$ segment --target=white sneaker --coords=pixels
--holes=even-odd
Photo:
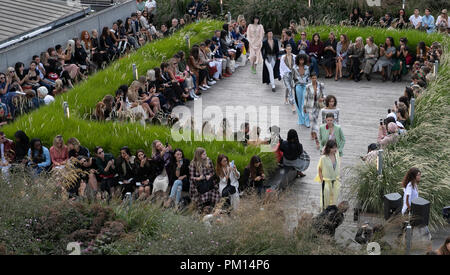
[[[212,80],[213,81],[208,81],[208,85],[212,85],[216,84],[216,81]]]
[[[204,86],[203,84],[203,87],[208,89],[212,87],[210,86],[209,86],[205,84]]]
[[[205,91],[208,89],[202,86],[199,86],[199,89],[203,90],[201,91]]]

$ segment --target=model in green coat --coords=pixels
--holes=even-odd
[[[319,131],[320,150],[324,150],[323,149],[327,142],[330,138],[335,139],[339,151],[339,155],[342,156],[343,154],[343,150],[345,143],[345,138],[342,130],[340,126],[335,124],[334,121],[334,115],[331,113],[326,115],[326,124],[321,125]]]

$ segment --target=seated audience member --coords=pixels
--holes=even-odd
[[[1,172],[4,178],[4,179],[8,179],[9,171],[9,169],[14,162],[15,160],[14,154],[15,144],[12,140],[6,138],[4,132],[0,132],[0,164]]]
[[[436,26],[439,31],[445,33],[449,34],[448,33],[450,29],[450,21],[448,17],[447,10],[448,9],[443,9],[438,17],[436,21]]]
[[[34,61],[32,61],[28,70],[25,71],[25,76],[23,85],[26,87],[28,86],[29,88],[27,89],[32,89],[36,91],[41,85],[39,83],[41,80],[40,73],[38,69],[37,68],[37,63]]]
[[[27,159],[27,155],[30,147],[30,141],[27,135],[22,130],[18,130],[14,135],[15,139],[14,145],[15,155],[15,162],[19,164],[20,163],[26,163]]]
[[[75,40],[74,38],[75,43],[74,58],[73,60],[75,64],[80,67],[80,68],[83,73],[87,73],[94,70],[93,69],[88,54],[82,45],[80,39],[76,38]]]
[[[279,148],[283,154],[283,165],[286,167],[292,167],[296,169],[298,177],[302,177],[307,176],[303,172],[308,168],[309,164],[309,159],[307,160],[302,158],[303,151],[303,147],[298,138],[297,131],[293,129],[289,129],[287,137],[287,140],[280,140],[281,144]]]
[[[422,41],[418,43],[416,50],[416,60],[420,62],[419,63],[423,64],[424,62],[428,60],[428,53],[430,50],[431,49],[427,46],[426,46],[425,42]]]
[[[370,11],[366,11],[364,16],[362,24],[364,25],[362,26],[368,26],[373,25],[374,21],[373,16],[373,12],[369,10]]]
[[[42,99],[45,103],[47,105],[55,101],[55,98],[49,94],[47,88],[43,86],[42,86],[37,89],[37,91],[38,97]]]
[[[102,198],[98,192],[97,168],[96,164],[96,160],[94,157],[90,157],[83,155],[79,155],[77,158],[81,167],[81,169],[85,172],[82,178],[86,184],[87,182],[90,188],[94,193],[94,196],[98,196],[98,198]]]
[[[59,169],[64,168],[69,158],[68,152],[68,148],[64,143],[63,136],[59,135],[55,137],[53,141],[53,145],[50,149],[50,155],[52,163],[52,168],[57,168]]]
[[[337,228],[342,224],[345,218],[344,215],[348,209],[349,205],[347,201],[342,201],[338,206],[334,205],[330,205],[317,216],[313,218],[313,224],[312,222],[313,227],[319,235],[320,234],[327,235],[333,237]]]
[[[375,143],[373,143],[368,146],[368,152],[365,156],[361,156],[361,159],[367,163],[370,163],[376,160],[378,151],[378,145]]]
[[[353,8],[352,13],[350,15],[350,21],[351,25],[358,26],[363,20],[361,16],[361,13],[359,8]]]
[[[146,39],[148,42],[152,41],[152,34],[155,33],[156,33],[156,29],[151,25],[148,23],[147,19],[143,16],[141,12],[138,11],[137,14],[137,19],[141,27],[141,33],[143,33],[144,34]]]
[[[403,9],[403,8],[399,10],[397,17],[398,21],[397,22],[397,27],[398,29],[402,29],[407,28],[407,27],[409,23],[409,19],[406,14],[405,9]]]
[[[217,159],[216,166],[216,174],[219,178],[219,192],[221,195],[221,197],[227,197],[227,203],[232,206],[233,209],[237,209],[239,205],[239,182],[240,174],[235,165],[234,162],[230,162],[228,157],[222,154],[220,154]],[[231,191],[234,187],[234,193]]]
[[[351,72],[353,79],[357,82],[361,80],[361,70],[360,68],[363,61],[365,49],[362,37],[357,37],[354,43],[349,46],[348,56],[351,64],[350,63]]]
[[[170,33],[166,25],[164,24],[162,24],[160,30],[161,35],[162,33],[162,37],[166,37],[170,35]]]
[[[157,10],[157,4],[156,0],[147,0],[145,4],[145,10],[148,14],[148,21],[151,23],[153,23],[153,19],[156,14]]]
[[[348,58],[349,40],[347,36],[348,35],[342,34],[340,36],[340,40],[337,44],[336,53],[336,66],[335,77],[335,81],[343,77],[343,68],[347,68]]]
[[[68,154],[69,158],[75,157],[76,158],[80,156],[85,156],[89,158],[90,157],[90,153],[88,149],[86,147],[82,146],[81,145],[78,139],[74,137],[71,138],[67,140]]]
[[[157,175],[153,183],[153,188],[152,193],[154,194],[159,191],[162,191],[162,193],[166,193],[168,189],[169,185],[169,179],[168,175],[170,168],[173,156],[172,155],[171,148],[169,145],[165,146],[158,140],[154,140],[152,144],[152,159],[157,171]]]
[[[264,187],[265,176],[263,166],[261,160],[259,156],[256,155],[251,158],[250,163],[244,170],[244,174],[242,178],[241,190],[244,191],[248,188],[255,188],[259,196],[263,193]]]
[[[189,192],[189,172],[190,160],[184,157],[184,152],[180,149],[175,149],[173,153],[174,159],[169,169],[169,181],[171,185],[171,191],[168,199],[165,203],[165,207],[170,207],[173,202],[175,203],[175,206],[178,206],[181,200],[182,192]]]
[[[410,22],[414,28],[415,29],[420,29],[422,26],[422,16],[420,16],[420,12],[418,8],[415,8],[414,10],[414,14],[410,16],[409,20]]]
[[[132,156],[130,150],[126,145],[120,149],[120,155],[117,159],[115,163],[116,163],[116,170],[118,174],[118,182],[121,187],[122,191],[122,198],[124,198],[127,192],[133,193],[136,187],[136,180],[137,164],[135,156]]]
[[[199,13],[201,13],[203,8],[203,3],[199,0],[192,0],[192,2],[187,6],[188,13],[193,20],[197,19],[199,17]]]
[[[379,128],[378,138],[377,140],[381,147],[383,149],[389,145],[395,143],[398,139],[399,136],[398,131],[398,127],[395,122],[390,122],[387,127],[388,131],[384,125],[380,125]]]
[[[104,27],[102,31],[102,33],[100,37],[100,47],[105,50],[108,54],[109,61],[110,60],[114,60],[119,55],[119,51],[117,47],[118,44],[114,35],[110,30],[108,27]]]
[[[169,34],[171,35],[179,29],[178,19],[174,18],[173,18],[171,22],[172,22],[172,24],[169,30]]]
[[[137,168],[136,173],[136,183],[138,190],[139,198],[148,198],[152,191],[153,186],[153,182],[157,175],[157,171],[156,166],[153,160],[147,157],[142,149],[138,149],[136,153],[136,164]]]
[[[392,67],[394,63],[393,62],[394,55],[396,54],[396,50],[393,38],[391,37],[387,37],[384,45],[380,45],[380,53],[379,55],[380,57],[374,66],[373,69],[374,72],[381,72],[381,74],[383,78],[383,82],[384,82],[390,78],[391,72]]]
[[[130,89],[127,93],[125,98],[124,111],[130,112],[131,113],[131,117],[133,121],[140,121],[141,124],[144,125],[146,120],[149,118],[149,115],[153,116],[154,115],[151,111],[150,108],[147,103],[143,103],[139,102],[138,97],[138,95]]]
[[[37,138],[35,138],[31,140],[30,144],[30,148],[28,151],[28,158],[30,161],[28,162],[28,166],[32,168],[35,175],[38,175],[44,172],[48,171],[51,166],[51,159],[49,151],[46,147],[42,145],[41,140]]]
[[[372,36],[369,36],[366,40],[366,44],[364,48],[364,52],[363,71],[365,76],[368,81],[370,81],[371,80],[370,75],[372,71],[373,67],[376,63],[379,55],[379,51],[378,46],[374,44],[374,40]]]
[[[318,78],[319,76],[319,64],[321,61],[323,53],[323,43],[320,39],[320,35],[316,32],[313,36],[309,46],[306,51],[310,58],[311,63],[310,70],[311,72],[313,69],[316,74]],[[294,51],[295,47],[293,47],[293,54],[297,54]],[[339,51],[337,51],[337,55],[339,55]],[[346,48],[345,51],[347,50]]]
[[[91,31],[92,37],[91,36],[92,47],[91,52],[92,50],[93,61],[97,66],[99,68],[105,68],[107,63],[109,62],[109,58],[107,50],[104,48],[102,42],[101,44],[99,39],[98,32],[98,31],[94,29],[94,30]]]
[[[428,8],[425,9],[425,14],[426,15],[422,16],[422,26],[426,31],[428,33],[432,33],[436,31],[435,20],[433,16],[431,14],[431,10]]]
[[[214,166],[211,160],[207,157],[206,150],[200,147],[198,147],[195,151],[193,160],[191,162],[189,167],[190,175],[189,173],[190,187],[189,192],[192,200],[199,209],[200,211],[205,210],[205,212],[209,212],[220,200],[219,186],[219,182],[215,179],[214,174],[215,176]]]
[[[57,79],[55,82],[55,86],[53,90],[53,95],[55,95],[55,96],[59,94],[61,94],[67,91],[69,87],[65,87],[62,80],[61,79]]]
[[[400,45],[397,47],[396,52],[393,57],[394,61],[394,64],[392,68],[392,80],[393,82],[397,81],[397,79],[400,83],[402,79],[402,75],[404,75],[408,73],[407,66],[407,58],[410,63],[412,59],[407,46],[407,37],[403,37],[399,39]]]
[[[391,26],[393,19],[390,13],[387,13],[383,16],[385,17],[380,18],[380,23],[381,27],[385,28],[389,28]]]
[[[94,150],[96,156],[95,163],[97,170],[98,175],[100,179],[100,190],[103,192],[108,192],[110,198],[111,194],[113,194],[118,183],[115,177],[116,172],[115,170],[116,168],[113,154],[105,153],[103,147],[97,146]]]
[[[7,82],[6,76],[4,73],[0,73],[0,96],[1,102],[6,102],[6,99],[8,91],[9,91],[9,86],[11,84]]]
[[[196,78],[196,85],[202,90],[206,90],[211,87],[206,84],[207,80],[207,74],[208,74],[206,65],[201,64],[201,61],[199,53],[200,52],[199,47],[194,46],[191,50],[188,62],[189,67],[191,71],[192,71]]]
[[[9,121],[7,117],[7,108],[5,104],[1,103],[0,104],[0,127],[4,125],[8,124]]]
[[[56,57],[58,61],[61,65],[61,69],[62,71],[66,71],[70,79],[71,80],[75,81],[76,84],[79,80],[84,78],[80,71],[80,69],[77,65],[73,63],[73,57],[74,53],[75,43],[73,40],[69,40],[66,46],[66,48],[64,51],[61,45],[56,45],[55,47],[56,53]]]

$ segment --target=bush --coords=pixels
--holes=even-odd
[[[450,185],[449,181],[450,173],[448,167],[450,151],[448,144],[450,138],[449,125],[450,113],[442,110],[447,110],[450,103],[450,94],[448,90],[450,83],[450,67],[449,42],[447,38],[443,45],[444,54],[442,58],[438,76],[436,80],[431,82],[422,96],[416,100],[416,112],[412,129],[396,143],[384,150],[383,159],[383,173],[381,177],[377,177],[375,165],[359,165],[355,171],[353,181],[353,191],[362,205],[363,209],[381,212],[383,205],[382,196],[387,193],[398,192],[402,195],[401,181],[408,170],[412,167],[421,169],[422,177],[419,187],[419,196],[431,201],[430,223],[434,228],[446,224],[442,216],[442,210],[450,201]]]
[[[110,229],[113,223],[122,223],[116,219],[112,208],[107,207],[97,204],[89,204],[82,202],[72,202],[64,198],[65,193],[58,187],[56,182],[44,175],[34,179],[30,178],[28,173],[18,172],[11,175],[10,183],[0,180],[0,254],[68,254],[66,247],[69,242],[79,242],[87,246],[89,242],[103,237]]]
[[[436,41],[441,42],[444,40],[444,36],[438,33],[430,34],[420,31],[408,29],[406,30],[391,30],[374,27],[361,27],[339,26],[308,26],[304,29],[307,33],[308,40],[312,41],[312,35],[315,33],[319,33],[321,40],[325,42],[328,38],[330,32],[334,32],[338,40],[340,34],[346,34],[350,40],[355,41],[358,36],[360,36],[365,40],[369,36],[374,36],[374,43],[377,45],[385,43],[386,37],[390,36],[394,38],[395,44],[397,47],[399,44],[399,39],[402,37],[407,37],[408,41],[408,46],[411,52],[415,54],[417,45],[420,41],[424,41],[429,46]],[[300,34],[296,34],[296,41],[300,39]]]
[[[277,201],[263,202],[255,197],[247,197],[241,200],[240,209],[228,215],[223,214],[209,225],[202,222],[199,215],[181,215],[169,210],[164,211],[154,205],[143,202],[136,202],[130,210],[118,205],[115,209],[121,219],[132,221],[126,237],[101,248],[105,254],[187,255],[254,255],[319,254],[353,254],[358,252],[344,250],[336,244],[334,240],[324,236],[317,235],[312,227],[310,218],[306,218],[303,222],[299,224],[298,229],[291,233],[287,232],[285,216],[282,207]]]
[[[233,159],[239,169],[243,170],[248,163],[252,155],[259,154],[259,148],[253,147],[245,147],[236,142],[221,142],[217,141],[209,142],[174,142],[171,138],[170,128],[161,126],[142,126],[136,123],[105,122],[91,121],[86,120],[95,107],[96,103],[108,94],[114,94],[117,88],[122,84],[132,82],[132,64],[136,64],[140,75],[145,74],[147,70],[158,67],[163,60],[167,60],[180,50],[188,51],[184,37],[189,34],[191,41],[191,46],[213,36],[214,29],[221,29],[223,22],[217,21],[203,21],[196,24],[192,24],[182,29],[172,36],[146,45],[137,51],[111,64],[108,68],[97,73],[84,82],[76,86],[70,91],[56,98],[55,102],[48,106],[43,107],[33,112],[18,118],[11,124],[4,126],[3,130],[7,136],[13,136],[18,129],[25,131],[30,138],[39,137],[45,146],[50,146],[55,136],[59,134],[63,135],[66,140],[71,137],[77,137],[83,145],[92,150],[95,146],[100,145],[104,147],[105,151],[117,154],[123,146],[127,145],[133,151],[143,148],[147,152],[151,152],[151,142],[157,138],[163,142],[167,141],[175,148],[179,147],[184,151],[187,157],[192,159],[195,148],[201,146],[205,148],[214,162],[218,152],[223,152]],[[269,172],[274,169],[276,161],[274,155],[265,153],[261,155],[263,161]],[[70,109],[70,120],[64,116],[62,105],[64,101],[68,102]]]

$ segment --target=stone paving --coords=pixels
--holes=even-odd
[[[296,129],[303,147],[311,157],[310,168],[305,172],[306,177],[296,180],[282,202],[285,206],[289,229],[293,229],[297,223],[299,215],[303,213],[310,213],[315,214],[319,213],[320,184],[313,180],[317,173],[317,164],[320,156],[314,142],[310,137],[310,129],[297,125],[297,114],[292,112],[290,105],[284,105],[284,84],[276,79],[276,92],[272,92],[271,87],[262,83],[262,67],[258,66],[256,75],[251,73],[249,63],[244,67],[239,67],[233,76],[218,82],[212,89],[203,92],[202,98],[203,110],[208,106],[215,105],[225,110],[224,106],[242,106],[247,107],[253,105],[258,107],[265,106],[271,111],[270,107],[278,107],[281,136],[285,139],[289,129]],[[370,81],[364,80],[357,82],[346,80],[337,81],[320,77],[319,81],[325,83],[325,93],[337,96],[337,106],[340,110],[340,121],[346,140],[342,162],[342,177],[341,200],[346,199],[351,201],[347,194],[346,181],[348,177],[348,168],[360,162],[360,156],[365,154],[370,143],[376,142],[380,118],[385,118],[388,108],[392,108],[393,102],[402,95],[407,82],[382,82],[379,77],[375,77]],[[338,242],[347,243],[355,236],[358,224],[353,221],[353,213],[352,208],[348,211],[344,224],[337,230],[336,237]],[[250,127],[256,122],[254,118],[249,117]],[[433,242],[433,248],[436,248],[439,244]],[[193,101],[187,104],[192,107]],[[361,217],[362,221],[369,217]],[[449,227],[444,232],[450,232]]]

